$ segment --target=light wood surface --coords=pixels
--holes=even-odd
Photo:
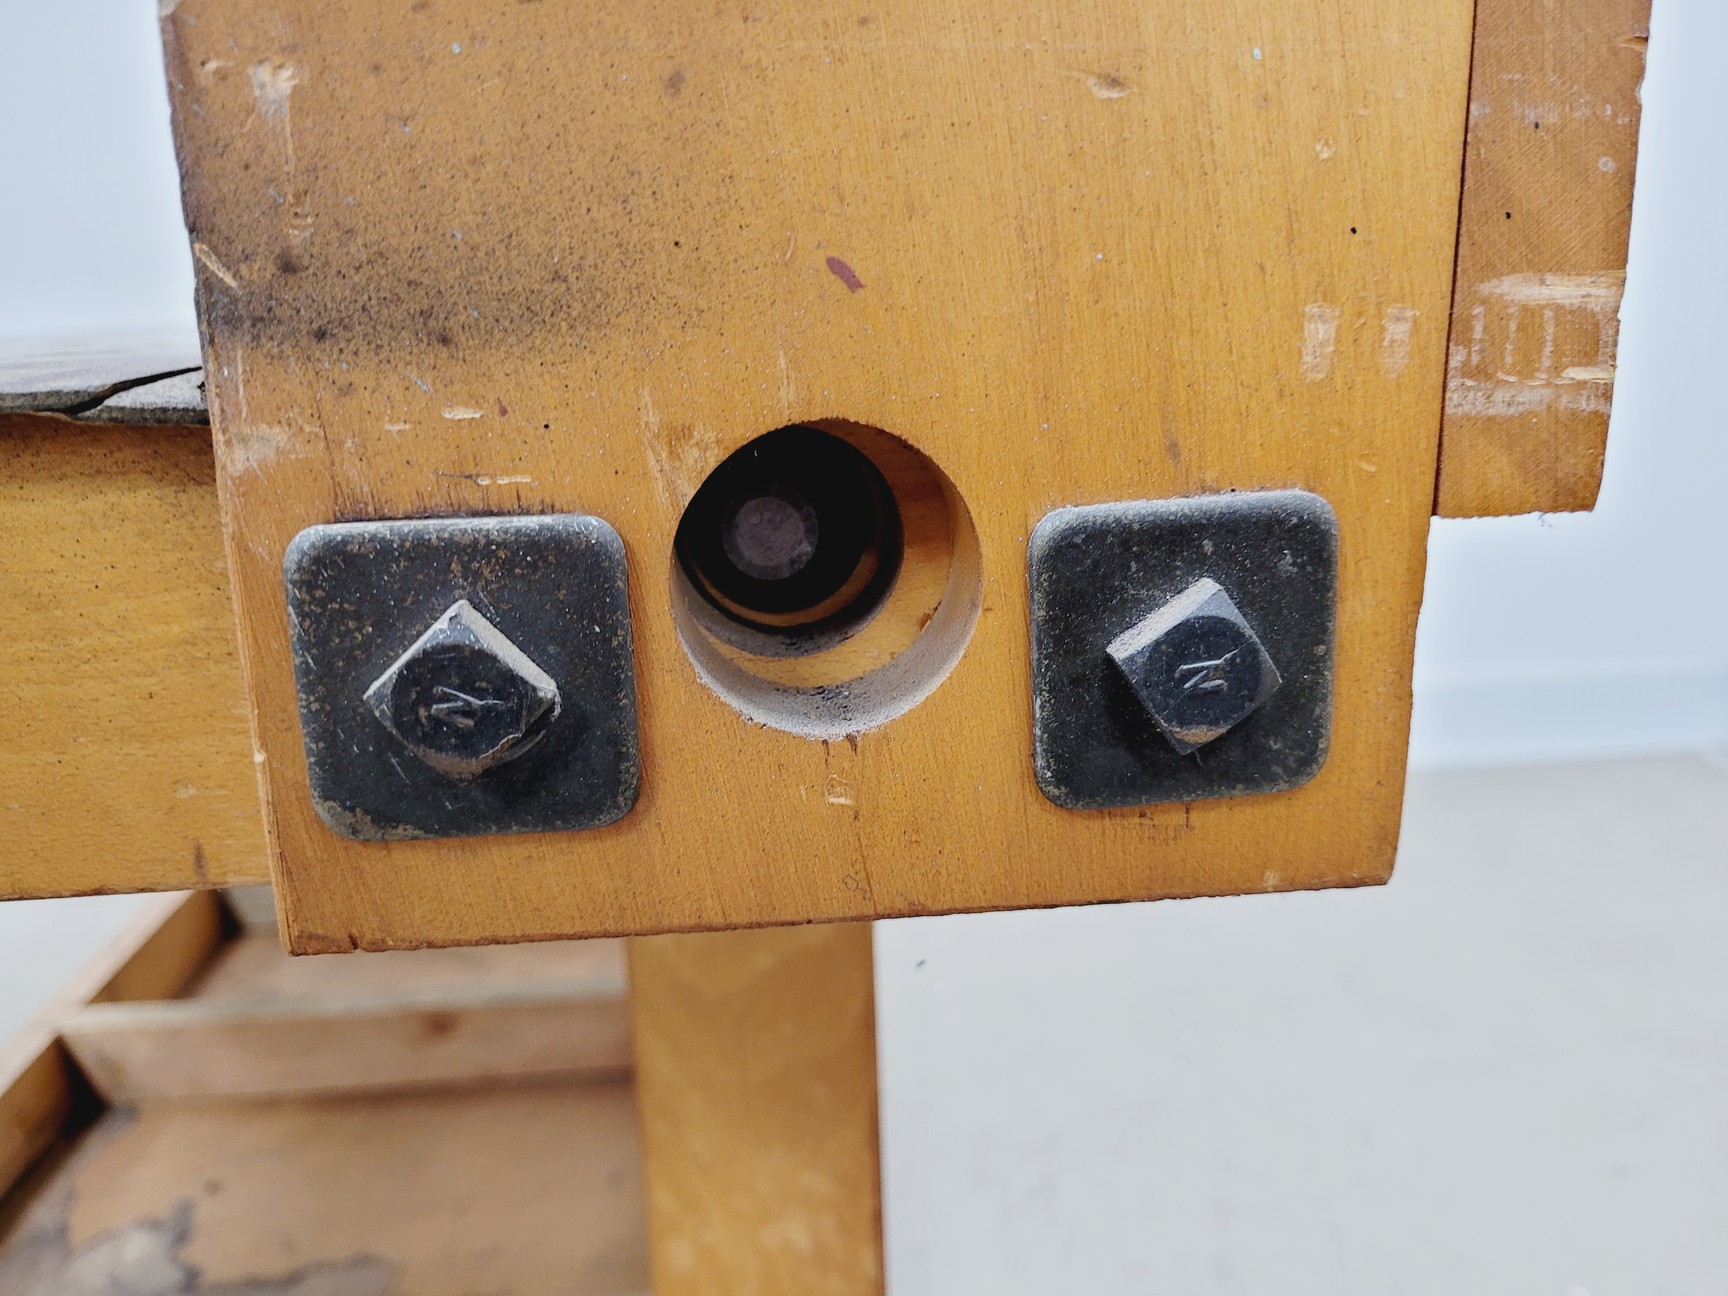
[[[1590,509],[1599,490],[1617,358],[1618,310],[1624,288],[1650,0],[1572,0],[1568,3],[1479,0],[1460,238],[1436,513],[1456,517]]]
[[[267,869],[207,428],[91,428],[43,416],[0,416],[0,604],[8,617],[0,652],[12,704],[0,759],[0,899],[114,890],[167,890],[264,879]]]
[[[622,996],[627,990],[623,941],[602,940],[370,954],[345,959],[287,957],[273,928],[248,930],[226,944],[207,962],[186,994],[206,1003],[249,1006],[342,1004],[463,994],[484,995],[535,987],[551,994]]]
[[[1364,883],[1387,877],[1396,840],[1415,616],[1434,480],[1470,51],[1471,0],[1125,6],[1085,0],[1036,7],[900,0],[848,15],[777,0],[744,13],[659,3],[495,7],[465,0],[419,10],[307,0],[262,11],[239,0],[182,0],[166,17],[169,73],[208,343],[207,378],[273,855],[293,946],[310,951],[677,929]],[[575,509],[598,512],[622,532],[630,558],[645,775],[640,803],[612,828],[565,836],[358,844],[337,839],[316,819],[307,790],[281,585],[283,547],[304,525],[340,518]],[[1031,781],[1025,545],[1032,523],[1057,504],[1293,485],[1324,494],[1343,524],[1336,719],[1330,763],[1311,785],[1287,795],[1144,811],[1066,813],[1041,800]],[[850,742],[823,743],[751,725],[695,677],[668,614],[671,535],[685,500],[726,453],[772,427],[834,416],[889,429],[934,459],[974,516],[983,560],[982,616],[955,670],[912,712]]]
[[[117,1005],[172,998],[183,992],[203,971],[232,930],[232,920],[219,894],[209,891],[163,897],[148,904],[115,942],[61,994],[51,1012],[56,1021],[64,1018],[74,1005],[95,1004]],[[109,967],[113,971],[96,984]]]
[[[0,1201],[51,1145],[72,1113],[73,1087],[66,1056],[52,1025],[33,1021],[0,1045]]]
[[[479,1291],[645,1296],[648,1264],[640,1145],[632,1086],[624,1079],[539,1073],[445,1076],[469,1083],[462,1089],[287,1101],[171,1082],[192,1060],[219,1076],[247,1065],[292,1076],[317,1058],[390,1059],[391,1022],[374,1020],[369,1041],[348,1020],[393,1003],[402,1010],[469,997],[484,1011],[497,1009],[514,991],[545,990],[609,1010],[608,1021],[494,1018],[496,1057],[571,1050],[628,1035],[622,950],[617,942],[443,951],[319,960],[291,959],[263,932],[239,933],[219,895],[162,896],[0,1056],[0,1296],[85,1292],[261,1292],[338,1296],[468,1296]],[[282,1050],[283,1037],[187,1032],[153,1057],[159,1073],[122,1097],[134,1106],[97,1113],[62,1040],[105,1020],[144,1028],[154,1014],[286,1014],[296,1008],[307,1017],[298,1056]],[[419,1052],[426,1073],[405,1079],[423,1086],[449,1061],[432,1048]],[[462,1039],[469,1026],[430,1023],[438,1039]],[[61,1154],[42,1156],[59,1139]]]
[[[19,1296],[81,1292],[211,1292],[309,1296],[472,1296],[478,1292],[590,1296],[645,1296],[647,1277],[640,1157],[630,1088],[619,1083],[296,1103],[152,1104],[125,1118],[105,1119],[40,1189],[0,1255],[0,1295]]]
[[[879,1296],[883,1288],[872,945],[867,924],[644,938],[630,942],[631,982],[656,1296]]]
[[[55,1140],[73,1110],[79,1086],[59,1032],[59,1023],[87,1003],[150,999],[177,994],[186,984],[194,967],[210,958],[220,927],[221,904],[213,894],[163,896],[153,901],[20,1032],[0,1044],[0,1198]]]
[[[258,1098],[473,1086],[532,1080],[619,1077],[631,1068],[629,1013],[622,996],[582,998],[526,987],[485,996],[470,994],[369,1003],[251,1006],[193,1001],[89,1008],[64,1024],[63,1037],[72,1056],[101,1096],[111,1104],[128,1105],[154,1099]]]
[[[222,950],[187,998],[144,1003],[96,1004],[68,1017],[61,1028],[66,1046],[100,1096],[112,1105],[130,1105],[149,1100],[305,1096],[622,1076],[631,1068],[631,1039],[622,948],[615,942],[361,954],[339,959],[296,959],[283,954],[273,935],[244,935]]]
[[[262,878],[265,868],[251,782],[251,748],[231,645],[235,635],[204,429],[93,430],[42,417],[0,416],[0,448],[10,489],[0,485],[0,593],[30,613],[31,634],[11,637],[6,662],[26,692],[25,724],[0,756],[0,897],[186,887]],[[1588,507],[1595,496],[1607,423],[1614,334],[1634,170],[1648,0],[1601,0],[1558,8],[1482,0],[1478,22],[1449,387],[1435,511],[1454,516]],[[1555,351],[1545,362],[1550,314]]]

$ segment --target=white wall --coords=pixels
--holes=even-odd
[[[191,260],[181,220],[157,25],[157,5],[150,0],[6,0],[0,7],[0,338],[87,335],[93,332],[193,330]]]
[[[1500,763],[1728,744],[1728,610],[1720,569],[1728,554],[1728,512],[1721,503],[1728,458],[1716,393],[1728,380],[1718,306],[1728,299],[1728,95],[1717,52],[1728,47],[1728,7],[1719,0],[1657,0],[1620,379],[1604,494],[1594,516],[1437,523],[1418,655],[1415,760],[1426,763]],[[65,0],[7,6],[0,66],[0,338],[124,329],[191,329],[191,267],[180,225],[153,6],[148,0]]]

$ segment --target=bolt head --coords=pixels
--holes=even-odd
[[[1241,723],[1281,685],[1279,673],[1258,637],[1227,593],[1213,580],[1203,578],[1112,641],[1106,650],[1151,719],[1176,750],[1187,755]]]
[[[770,581],[789,579],[805,569],[815,555],[820,533],[819,517],[811,504],[796,489],[782,487],[743,499],[727,512],[721,531],[722,548],[733,565],[752,579]]]
[[[419,760],[455,781],[467,782],[527,752],[561,711],[562,700],[554,680],[464,599],[454,604],[365,691],[365,703],[382,724]]]

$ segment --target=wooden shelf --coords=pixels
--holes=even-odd
[[[210,894],[168,898],[110,961],[0,1064],[0,1190],[0,1296],[91,1290],[290,1296],[467,1296],[477,1290],[619,1296],[648,1289],[647,1227],[622,949],[613,941],[291,960],[268,931],[245,928],[227,904]]]

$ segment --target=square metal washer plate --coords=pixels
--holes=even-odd
[[[1313,778],[1325,760],[1330,738],[1338,528],[1332,508],[1318,496],[1302,491],[1270,491],[1064,508],[1047,515],[1035,529],[1029,545],[1036,781],[1048,799],[1065,808],[1094,810],[1289,790]],[[1113,639],[1206,576],[1219,583],[1251,624],[1282,677],[1281,687],[1239,725],[1189,755],[1178,754],[1155,726],[1105,651]]]
[[[639,784],[637,716],[624,548],[615,530],[601,519],[583,515],[366,522],[315,526],[295,537],[284,560],[293,657],[312,793],[319,815],[338,834],[362,841],[586,829],[615,822],[634,806]],[[556,683],[563,706],[529,751],[467,783],[454,780],[423,763],[367,708],[365,692],[447,609],[464,598]]]

